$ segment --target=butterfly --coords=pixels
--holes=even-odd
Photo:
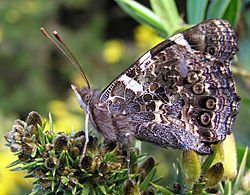
[[[72,86],[78,102],[85,113],[85,130],[86,140],[84,152],[85,155],[88,139],[88,121],[90,121],[92,127],[103,135],[106,140],[123,143],[132,138],[157,145],[164,148],[169,148],[185,150],[191,149],[201,154],[210,154],[212,150],[211,145],[225,139],[226,136],[231,133],[232,126],[238,112],[240,98],[237,94],[235,87],[235,82],[230,68],[230,64],[233,57],[238,50],[235,33],[228,22],[222,19],[211,19],[203,22],[191,28],[176,34],[155,46],[143,55],[109,84],[102,92],[96,89],[92,89],[87,80],[87,85],[81,88],[81,89],[74,85]],[[83,78],[87,79],[82,70]]]

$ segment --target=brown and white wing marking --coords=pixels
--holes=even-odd
[[[100,98],[100,102],[107,103],[109,112],[114,116],[126,116],[129,126],[128,131],[140,140],[156,144],[162,147],[168,147],[184,149],[192,149],[200,153],[207,154],[211,152],[210,144],[224,139],[231,131],[231,127],[237,113],[239,104],[239,98],[235,90],[235,85],[229,65],[237,49],[235,35],[228,22],[224,20],[217,19],[204,22],[192,28],[177,34],[164,41],[153,48],[145,54],[123,73],[114,80],[103,92]],[[119,128],[116,133],[119,134]]]

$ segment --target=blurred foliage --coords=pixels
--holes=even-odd
[[[138,24],[119,8],[113,0],[102,1],[94,0],[51,1],[35,0],[12,1],[2,0],[0,6],[0,94],[0,127],[1,131],[11,128],[11,121],[19,116],[23,119],[30,110],[37,110],[44,116],[50,111],[53,115],[55,129],[62,130],[77,129],[81,127],[83,123],[82,112],[78,107],[70,88],[71,82],[81,85],[82,81],[79,75],[73,67],[41,34],[39,30],[42,25],[50,31],[57,30],[61,35],[80,63],[93,86],[101,89],[105,87],[134,60],[141,54],[165,38],[205,19],[216,17],[228,19],[236,30],[239,40],[239,46],[238,59],[234,61],[233,71],[236,77],[237,90],[242,98],[239,114],[233,129],[239,146],[237,147],[238,161],[241,161],[245,148],[241,146],[249,143],[250,133],[249,129],[250,123],[248,119],[250,114],[250,72],[250,16],[250,0],[219,0],[205,1],[188,0],[184,1],[164,0],[139,1],[127,0],[115,0],[121,7],[143,25]],[[143,148],[149,153],[154,153],[159,161],[158,172],[167,176],[169,184],[173,178],[172,164],[179,154],[175,151],[158,148],[155,152],[155,146],[145,143]],[[248,169],[250,163],[248,159],[247,165]],[[141,1],[144,5],[137,3]]]

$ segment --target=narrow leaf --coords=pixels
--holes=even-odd
[[[156,30],[161,36],[165,36],[165,38],[167,34],[161,22],[160,18],[149,9],[146,7],[133,0],[115,0],[121,8],[137,21],[142,24],[148,25],[149,26]]]
[[[248,146],[246,146],[246,147],[243,158],[242,159],[238,172],[234,185],[233,189],[235,193],[237,190],[238,192],[238,190],[240,186],[241,181],[244,175],[245,170],[246,166],[247,157],[248,151]]]
[[[45,137],[43,131],[45,126],[43,127],[38,126],[39,137],[41,145],[44,146],[45,146]]]
[[[152,183],[150,184],[163,194],[166,195],[171,195],[174,193],[172,192],[168,189],[165,187]]]
[[[140,191],[145,191],[148,187],[149,184],[152,180],[155,175],[156,171],[156,167],[153,167],[149,173],[147,175],[144,180],[141,184],[140,187]]]
[[[188,0],[187,3],[187,15],[188,23],[191,24],[195,24],[199,23],[204,20],[206,12],[207,4],[208,4],[208,0]]]
[[[13,162],[6,166],[5,168],[9,168],[17,165],[21,163],[19,162],[21,161],[17,160]]]
[[[225,183],[224,192],[225,195],[231,195],[232,193],[232,184],[230,180],[228,178]]]
[[[226,11],[223,16],[223,18],[229,21],[231,25],[235,28],[236,26],[237,21],[239,12],[240,10],[241,5],[241,1],[239,0],[234,0],[232,1],[231,1]]]
[[[174,0],[160,0],[154,1],[156,0],[152,0],[150,1],[152,9],[155,13],[160,19],[164,27],[168,34],[169,35],[171,35],[180,28],[182,21],[182,20],[178,12],[177,7]]]
[[[218,18],[222,18],[222,17],[224,14],[229,5],[231,0],[213,0],[209,6],[208,8],[207,17],[206,17],[207,19]]]

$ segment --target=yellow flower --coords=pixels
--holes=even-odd
[[[55,101],[51,101],[48,106],[48,110],[50,110],[53,120],[53,129],[56,133],[56,131],[70,132],[73,130],[78,130],[83,126],[84,122],[84,114],[83,112],[82,117],[78,115],[73,114],[73,112],[71,112],[71,110],[75,110],[77,108],[71,105],[73,105],[73,101],[69,101],[65,102],[58,100],[53,100]],[[75,104],[77,104],[76,101]]]
[[[17,160],[17,156],[14,156],[11,152],[6,149],[3,149],[3,146],[0,146],[0,189],[0,193],[1,195],[14,194],[20,194],[20,190],[19,187],[21,186],[26,188],[31,187],[31,181],[24,180],[24,172],[13,172],[6,168],[5,167],[9,164],[16,160]],[[3,141],[0,143],[4,143],[4,141]]]
[[[123,51],[124,51],[124,47],[123,43],[119,40],[112,39],[114,40],[110,40],[105,43],[103,53],[103,59],[104,59],[106,63],[108,63],[112,64],[117,62],[121,59]]]
[[[153,29],[147,26],[141,25],[139,25],[139,26],[135,28],[135,35],[134,33],[135,41],[137,46],[142,48],[147,49],[151,48],[157,44],[163,41],[163,38],[159,37],[153,30]]]

